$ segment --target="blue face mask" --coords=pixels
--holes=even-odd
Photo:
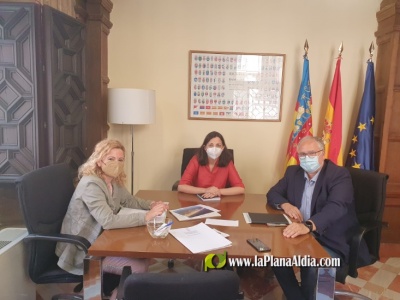
[[[300,162],[300,166],[308,173],[313,173],[320,168],[320,165],[318,160],[319,156],[311,157],[306,156],[304,157],[299,158]]]

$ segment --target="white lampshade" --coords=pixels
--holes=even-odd
[[[108,88],[108,122],[115,124],[149,124],[154,122],[155,118],[155,91],[153,90],[123,88]]]

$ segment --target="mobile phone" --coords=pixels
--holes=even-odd
[[[247,242],[254,248],[259,252],[268,252],[272,250],[267,246],[260,240],[257,238],[253,238],[251,239],[247,239]]]

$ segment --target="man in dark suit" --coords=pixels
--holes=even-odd
[[[297,150],[301,166],[289,166],[286,171],[284,177],[267,192],[267,201],[269,205],[277,209],[282,209],[287,215],[295,220],[283,230],[283,235],[288,238],[294,238],[298,236],[311,233],[332,257],[336,257],[347,262],[349,257],[349,243],[352,229],[359,226],[355,212],[352,181],[347,169],[336,165],[328,159],[324,159],[324,143],[320,138],[308,136],[299,141]],[[315,299],[315,288],[317,280],[317,268],[307,267],[301,267],[301,287],[299,284],[291,267],[274,267],[273,270],[284,292],[287,299]],[[367,255],[367,251],[363,252]]]

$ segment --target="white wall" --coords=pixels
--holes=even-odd
[[[314,135],[321,135],[323,122],[339,46],[342,41],[344,48],[341,68],[343,99],[343,142],[345,156],[348,151],[348,136],[352,134],[362,94],[369,45],[375,40],[374,34],[377,29],[376,13],[379,9],[380,0],[294,0],[198,0],[115,0],[111,16],[113,25],[109,37],[109,87],[147,88],[156,90],[156,124],[134,126],[135,165],[134,170],[134,190],[147,189],[170,190],[172,183],[179,178],[182,151],[183,147],[198,147],[208,132],[215,130],[223,133],[228,147],[235,149],[235,164],[245,184],[247,193],[264,193],[283,175],[287,143],[292,127],[293,114],[301,78],[305,38],[309,43],[310,75],[313,101],[312,112]],[[188,120],[188,76],[189,50],[259,53],[279,53],[286,54],[281,122],[271,122]],[[121,139],[130,150],[130,126],[112,125],[108,136]],[[126,171],[130,173],[130,161],[127,160]]]

